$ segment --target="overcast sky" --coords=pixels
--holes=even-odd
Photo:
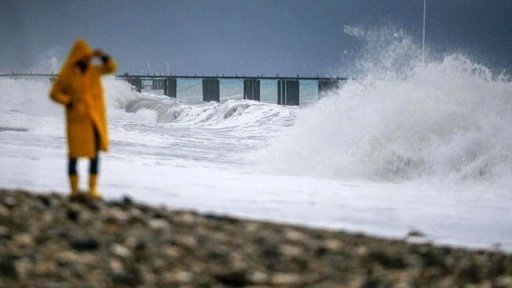
[[[168,63],[171,74],[206,74],[325,75],[349,67],[363,45],[359,40],[343,33],[345,25],[372,29],[387,26],[403,29],[421,45],[423,0],[177,0],[90,0],[86,1],[66,0],[3,0],[0,12],[0,72],[11,71],[26,72],[41,66],[39,62],[50,59],[53,54],[60,60],[66,57],[70,47],[77,37],[84,37],[93,47],[99,47],[110,53],[119,63],[119,73],[166,73]],[[491,68],[512,70],[512,0],[427,0],[427,48],[434,55],[459,52]]]

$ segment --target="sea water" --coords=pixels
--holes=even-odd
[[[221,103],[202,103],[200,81],[178,81],[178,99],[173,99],[149,90],[138,93],[126,82],[110,77],[104,78],[112,151],[101,154],[100,190],[107,199],[128,195],[140,201],[177,208],[285,223],[362,232],[401,239],[413,228],[427,235],[420,240],[441,244],[494,249],[497,245],[512,252],[512,180],[511,150],[512,136],[512,83],[507,73],[496,73],[460,54],[432,57],[425,63],[419,60],[419,50],[411,39],[400,31],[367,31],[351,28],[347,32],[366,41],[366,48],[351,71],[353,78],[326,97],[318,99],[315,83],[301,84],[301,91],[309,91],[302,107],[275,105],[276,91],[275,82],[262,80],[262,102],[242,100],[242,84],[236,81],[221,83]],[[63,108],[49,100],[48,93],[51,84],[48,79],[22,78],[18,79],[0,78],[0,187],[28,189],[41,193],[56,191],[67,194],[65,132]],[[81,187],[86,188],[87,163],[80,161]]]

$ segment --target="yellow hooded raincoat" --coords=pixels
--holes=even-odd
[[[86,157],[91,158],[95,157],[96,153],[94,137],[94,127],[98,131],[99,137],[99,147],[101,151],[107,151],[109,147],[109,140],[106,119],[106,110],[100,77],[105,74],[113,73],[116,69],[116,64],[114,60],[110,59],[101,65],[91,64],[83,74],[75,63],[84,56],[89,56],[93,55],[93,51],[84,40],[78,39],[75,43],[68,57],[50,91],[50,98],[59,103],[64,104],[66,111],[67,139],[68,143],[68,152],[70,158]]]

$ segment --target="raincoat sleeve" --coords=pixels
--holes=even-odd
[[[117,65],[114,59],[107,55],[104,55],[100,58],[102,58],[103,65],[101,67],[101,74],[110,74],[115,72],[117,68]]]
[[[53,84],[51,89],[50,92],[50,98],[55,101],[59,103],[64,105],[68,105],[71,101],[71,96],[65,93],[62,83],[58,78]]]

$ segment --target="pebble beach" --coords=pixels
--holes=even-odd
[[[383,239],[363,235],[238,219],[225,216],[173,210],[163,206],[153,207],[134,202],[128,196],[115,201],[91,202],[80,199],[73,201],[61,193],[35,193],[17,190],[0,190],[0,287],[260,287],[478,287],[501,288],[512,287],[512,255],[499,249],[479,250],[439,246],[426,243],[411,243],[411,239],[422,234],[414,231],[402,239]]]

